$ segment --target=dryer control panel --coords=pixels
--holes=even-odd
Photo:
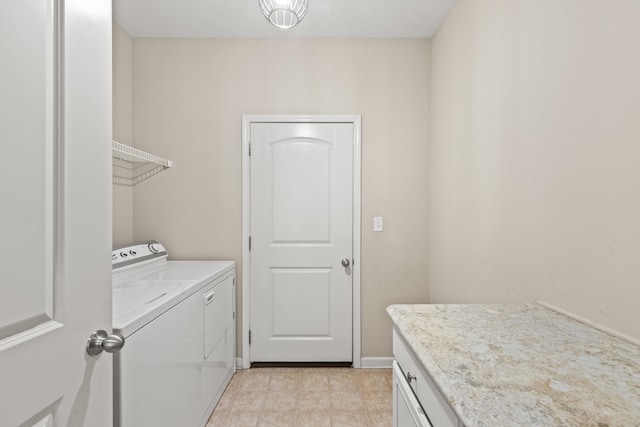
[[[167,252],[163,245],[156,240],[152,240],[135,244],[116,247],[112,252],[112,268],[115,269],[138,262],[149,260],[155,258],[167,256]]]

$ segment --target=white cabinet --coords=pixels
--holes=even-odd
[[[402,385],[407,386],[405,390],[409,396],[405,401],[411,410],[411,398],[415,399],[419,407],[413,412],[425,414],[428,419],[426,424],[406,424],[394,424],[394,427],[414,426],[455,427],[461,426],[456,415],[438,390],[426,372],[420,367],[411,351],[395,328],[393,334],[393,351],[395,359],[394,366],[394,423],[402,417],[407,417],[402,413],[406,411],[397,395],[396,388],[400,389]]]

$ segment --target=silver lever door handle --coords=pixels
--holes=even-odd
[[[114,353],[120,350],[124,345],[125,341],[124,337],[120,334],[115,333],[115,334],[108,335],[106,331],[102,330],[96,330],[91,335],[87,343],[86,350],[89,355],[94,356],[100,354],[103,350],[109,353]]]
[[[345,267],[345,268],[350,266],[350,260],[346,258],[341,261],[342,266]]]

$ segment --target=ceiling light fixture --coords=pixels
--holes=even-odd
[[[258,0],[262,12],[266,19],[276,27],[284,29],[292,28],[300,22],[306,14],[309,0]]]

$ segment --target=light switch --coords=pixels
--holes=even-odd
[[[383,230],[383,217],[373,217],[373,231],[376,232],[382,232]]]

